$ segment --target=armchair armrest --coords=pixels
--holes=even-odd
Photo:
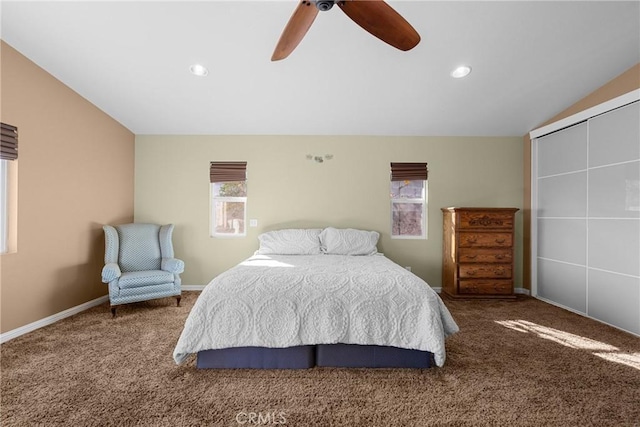
[[[175,274],[181,274],[184,270],[184,263],[182,260],[174,258],[162,258],[161,265],[161,269]]]
[[[102,270],[102,283],[109,283],[114,280],[120,277],[122,273],[118,264],[114,263],[107,263]]]

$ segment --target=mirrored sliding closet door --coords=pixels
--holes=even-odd
[[[595,115],[572,125],[535,137],[532,142],[532,180],[533,294],[537,297],[604,322],[640,336],[640,102],[636,100]]]

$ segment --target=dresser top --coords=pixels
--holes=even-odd
[[[519,210],[519,208],[505,207],[445,207],[440,209],[444,212],[449,211],[453,212],[458,211],[482,211],[505,212],[515,212]]]

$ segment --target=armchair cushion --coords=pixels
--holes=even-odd
[[[174,258],[162,258],[161,265],[161,269],[175,274],[181,274],[184,270],[184,263],[182,260]]]
[[[102,283],[108,283],[120,277],[122,273],[117,263],[107,263],[102,270]]]
[[[145,271],[127,272],[123,273],[118,282],[120,289],[127,289],[145,286],[172,283],[175,281],[173,273],[161,270],[149,270]]]

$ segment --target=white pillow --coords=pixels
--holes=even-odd
[[[258,236],[260,244],[257,254],[268,255],[274,255],[278,254],[283,255],[311,255],[322,254],[321,250],[319,236],[322,229],[284,229],[264,233]]]
[[[323,230],[320,234],[320,239],[323,251],[327,254],[340,255],[373,255],[377,253],[377,244],[379,237],[379,233],[375,231],[370,231],[351,229],[338,229],[330,227]]]

